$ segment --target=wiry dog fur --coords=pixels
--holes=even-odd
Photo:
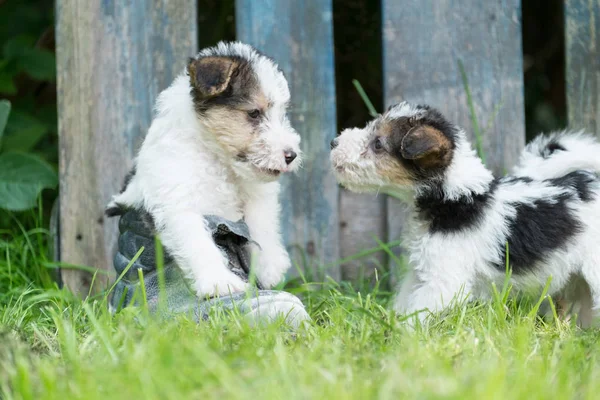
[[[551,276],[550,293],[581,305],[580,324],[587,327],[600,309],[600,181],[598,177],[600,146],[593,138],[579,133],[559,133],[539,137],[526,148],[514,174],[499,179],[492,176],[472,149],[463,130],[448,121],[437,111],[429,107],[400,103],[361,129],[348,129],[332,142],[331,162],[339,182],[353,191],[385,191],[401,195],[411,206],[410,228],[405,239],[410,267],[395,300],[394,307],[398,312],[411,313],[427,309],[432,312],[441,311],[462,293],[472,299],[490,298],[492,283],[501,286],[504,281],[508,246],[508,262],[512,270],[511,284],[518,291],[541,290]]]
[[[244,290],[247,284],[227,269],[225,257],[216,246],[206,228],[203,216],[213,214],[232,220],[245,219],[253,240],[259,244],[256,275],[263,286],[270,287],[279,282],[290,265],[289,256],[281,241],[279,223],[278,178],[281,173],[295,171],[300,163],[299,136],[290,125],[286,112],[290,96],[287,81],[275,63],[249,46],[241,43],[220,43],[215,47],[204,49],[190,61],[185,71],[158,97],[155,117],[135,161],[134,171],[122,193],[114,197],[107,209],[108,214],[119,214],[122,209],[132,207],[146,210],[153,217],[160,239],[181,268],[192,279],[194,288],[199,296],[221,295]]]

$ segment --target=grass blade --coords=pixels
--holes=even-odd
[[[483,148],[483,142],[482,133],[480,129],[478,120],[475,111],[474,104],[469,84],[468,79],[464,65],[460,59],[458,61],[458,65],[462,79],[464,88],[466,94],[467,100],[467,104],[470,112],[470,116],[474,134],[475,135],[477,151],[479,156],[482,160],[484,164],[486,163],[485,154]]]
[[[145,249],[143,245],[134,256],[126,267],[123,271],[115,281],[109,290],[106,292],[105,297],[107,298],[109,294],[113,291],[116,286],[122,279],[137,260],[141,255]]]
[[[166,302],[166,287],[164,267],[164,253],[162,243],[159,237],[155,235],[155,258],[157,269],[158,280],[159,290],[159,307],[162,311],[164,309]]]
[[[116,363],[118,359],[117,354],[102,327],[88,303],[84,303],[83,307],[92,325],[100,340],[103,344],[108,353],[111,357],[112,361]]]
[[[143,303],[144,309],[148,309],[147,295],[146,290],[143,272],[141,268],[139,268],[137,272],[138,272],[138,276],[140,284],[140,288],[141,290]]]
[[[363,88],[359,81],[353,78],[352,82],[363,101],[368,110],[371,117],[376,117],[379,115]]]

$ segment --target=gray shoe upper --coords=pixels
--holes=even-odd
[[[288,292],[264,290],[259,282],[255,282],[256,290],[246,293],[238,293],[211,299],[199,299],[193,293],[181,271],[166,250],[163,256],[164,274],[163,311],[170,314],[187,313],[198,320],[207,318],[216,308],[231,309],[235,308],[253,322],[269,321],[283,316],[291,326],[298,326],[302,321],[310,319],[299,299]],[[116,285],[110,300],[111,310],[117,310],[132,304],[140,304],[142,300],[138,269],[142,271],[147,300],[150,311],[158,311],[160,295],[159,275],[156,264],[155,228],[152,218],[147,212],[131,209],[124,212],[119,221],[119,231],[118,250],[114,258],[114,266],[118,277],[122,274],[143,245],[144,251]],[[230,270],[247,283],[250,275],[250,253],[248,247],[251,240],[248,228],[244,221],[232,222],[217,216],[206,216],[205,220],[217,245],[227,256]]]

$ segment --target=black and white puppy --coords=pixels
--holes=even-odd
[[[528,146],[514,175],[496,179],[483,164],[470,145],[463,130],[447,120],[441,113],[427,106],[413,105],[403,102],[390,108],[362,129],[348,129],[332,142],[331,161],[336,177],[343,186],[358,192],[388,192],[398,194],[411,206],[411,218],[405,243],[410,266],[394,302],[394,307],[398,312],[411,313],[426,309],[432,312],[441,311],[461,293],[472,299],[490,299],[492,282],[501,287],[504,280],[507,260],[512,270],[511,284],[518,291],[541,290],[551,276],[550,293],[581,305],[580,324],[588,327],[600,307],[600,182],[597,173],[600,169],[600,145],[593,138],[579,134],[562,133],[539,138]],[[421,320],[427,315],[419,313]]]

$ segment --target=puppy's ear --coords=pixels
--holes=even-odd
[[[423,125],[411,129],[403,138],[401,144],[401,154],[403,158],[412,160],[419,166],[423,168],[434,168],[447,166],[450,162],[451,158],[451,141],[439,130],[427,125]]]
[[[213,97],[224,92],[230,84],[231,79],[239,64],[236,60],[228,57],[211,56],[198,59],[190,59],[188,66],[188,70],[191,85],[205,98]]]

